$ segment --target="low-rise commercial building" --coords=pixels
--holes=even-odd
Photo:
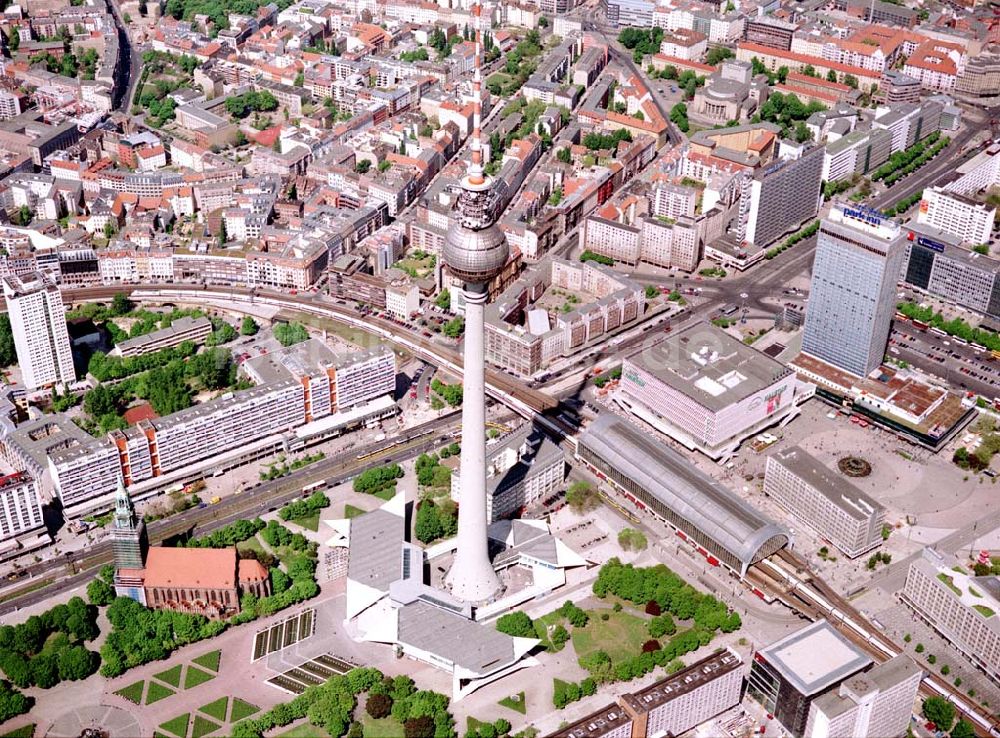
[[[202,343],[212,333],[212,325],[210,320],[206,317],[193,318],[189,317],[182,317],[172,322],[170,326],[133,338],[118,343],[111,352],[112,356],[131,357],[158,351],[176,346],[186,341],[190,341],[197,344]]]
[[[882,541],[882,529],[885,519],[885,508],[854,485],[835,475],[817,459],[797,445],[776,453],[767,459],[764,486],[765,493],[849,557],[857,557],[880,545]]]
[[[996,575],[978,576],[962,573],[962,567],[955,567],[956,560],[930,548],[925,548],[920,557],[910,565],[905,585],[900,595],[903,602],[994,681],[1000,682],[1000,578]]]
[[[704,323],[699,323],[671,335],[652,350],[646,349],[624,359],[620,385],[615,400],[634,415],[688,448],[698,450],[713,458],[720,458],[733,452],[744,439],[788,418],[795,412],[798,384],[792,371],[770,357],[743,343],[722,330]]]
[[[524,376],[529,376],[548,366],[554,359],[572,355],[585,345],[638,320],[645,310],[644,287],[604,266],[590,261],[582,263],[549,258],[527,271],[487,307],[485,334],[485,351],[487,361]],[[573,293],[584,293],[589,302],[563,303],[569,310],[533,308],[550,287]]]

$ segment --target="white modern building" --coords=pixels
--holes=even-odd
[[[699,323],[671,335],[651,350],[644,350],[624,359],[621,380],[615,400],[635,416],[690,449],[699,451],[713,458],[720,458],[734,452],[742,441],[767,427],[789,420],[796,411],[796,401],[803,399],[800,386],[793,372],[775,360],[719,329],[704,323]]]
[[[9,541],[23,535],[39,531],[44,527],[41,496],[36,482],[27,472],[17,472],[0,478],[0,549],[5,548]]]
[[[880,545],[882,541],[881,531],[885,518],[885,508],[841,476],[835,474],[817,459],[800,447],[795,446],[777,452],[767,459],[764,486],[765,493],[849,557],[854,558]]]
[[[556,443],[536,427],[527,425],[501,438],[487,449],[487,520],[492,522],[512,516],[524,507],[555,492],[563,481],[565,474],[564,452]],[[451,496],[456,502],[460,500],[461,480],[461,469],[454,469],[451,479]]]
[[[834,690],[829,691],[812,702],[803,738],[837,738],[844,735],[853,738],[886,738],[903,736],[909,726],[914,703],[923,675],[922,669],[908,656],[902,654],[846,679]]]
[[[69,384],[75,380],[73,360],[62,299],[59,289],[49,277],[39,271],[28,275],[4,277],[3,286],[18,360],[24,385],[30,390],[58,384]]]
[[[917,214],[917,222],[931,226],[954,236],[964,242],[976,245],[989,243],[996,216],[996,209],[960,193],[950,192],[936,186],[924,190]]]
[[[994,681],[1000,683],[1000,584],[1000,577],[994,575],[974,576],[963,567],[957,566],[955,557],[946,557],[934,549],[925,547],[920,558],[911,563],[904,588],[900,595],[903,602]]]

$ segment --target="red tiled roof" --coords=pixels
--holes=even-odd
[[[134,425],[143,420],[151,420],[159,417],[158,415],[149,403],[143,403],[143,404],[130,408],[124,413],[123,418],[129,426]]]
[[[744,49],[750,52],[811,65],[835,70],[858,77],[862,77],[874,79],[881,79],[881,73],[828,60],[815,56],[773,48],[750,42],[742,42],[737,45],[737,49]]]
[[[236,576],[237,564],[235,548],[217,549],[191,548],[150,547],[147,554],[145,572],[145,587],[171,587],[221,589],[234,589],[236,585]]]
[[[238,581],[241,583],[247,582],[266,581],[269,575],[267,568],[262,565],[259,561],[252,559],[240,559],[238,562]]]

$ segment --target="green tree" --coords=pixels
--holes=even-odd
[[[293,322],[291,323],[279,324],[274,327],[273,332],[275,339],[284,346],[289,346],[309,339],[309,335],[307,330],[301,323]]]
[[[30,207],[23,205],[17,209],[11,217],[11,222],[16,226],[25,227],[30,224],[33,219],[34,214]]]
[[[727,47],[721,46],[716,46],[709,50],[706,56],[706,63],[712,66],[716,66],[725,60],[734,57],[734,52]]]
[[[464,332],[465,322],[463,316],[457,316],[444,324],[442,330],[445,335],[450,338],[458,338]]]
[[[687,108],[685,104],[681,103],[676,103],[670,111],[670,120],[683,132],[687,133],[690,129],[687,113]]]
[[[251,336],[256,334],[259,330],[259,326],[252,316],[246,315],[241,324],[240,333],[245,336]]]
[[[828,82],[835,83],[837,82],[837,74],[833,69],[829,69],[827,73],[826,78]]]
[[[305,81],[303,72],[299,72],[296,76],[293,82],[293,86],[300,88],[304,86]]]
[[[583,481],[576,481],[571,484],[567,490],[566,497],[567,504],[578,514],[582,514],[590,511],[596,508],[600,503],[600,499],[595,489],[589,482]]]
[[[844,78],[843,83],[853,89],[857,89],[859,85],[857,78],[854,75],[848,74]]]
[[[13,365],[17,363],[16,351],[13,339],[11,325],[8,313],[2,313],[0,316],[0,365],[5,367]]]
[[[443,531],[437,511],[433,501],[429,500],[422,500],[418,506],[414,530],[417,539],[426,544],[436,540],[442,536]]]
[[[950,737],[953,738],[974,738],[975,736],[974,726],[968,721],[964,719],[960,719],[951,730]]]
[[[500,632],[516,637],[530,638],[535,637],[534,623],[530,617],[525,613],[521,611],[515,611],[501,616],[496,623],[496,629]]]
[[[356,162],[355,167],[355,171],[358,173],[363,174],[367,173],[370,169],[371,165],[371,160],[367,159],[363,159]]]
[[[442,310],[446,310],[450,308],[451,300],[451,296],[450,292],[447,288],[443,288],[435,300],[435,305]]]
[[[955,708],[951,703],[941,697],[933,696],[925,700],[922,707],[922,713],[929,721],[934,723],[938,729],[947,732],[951,727],[955,718]]]
[[[87,587],[87,596],[90,603],[97,606],[107,606],[116,596],[113,588],[100,577],[91,581]]]

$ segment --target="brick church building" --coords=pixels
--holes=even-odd
[[[120,482],[116,498],[116,508],[111,534],[116,567],[115,586],[117,595],[130,597],[150,608],[173,610],[215,619],[227,618],[240,612],[240,596],[247,592],[263,598],[271,594],[271,587],[268,570],[256,560],[238,558],[235,547],[221,549],[199,548],[149,547],[144,522],[138,519],[130,498]]]

